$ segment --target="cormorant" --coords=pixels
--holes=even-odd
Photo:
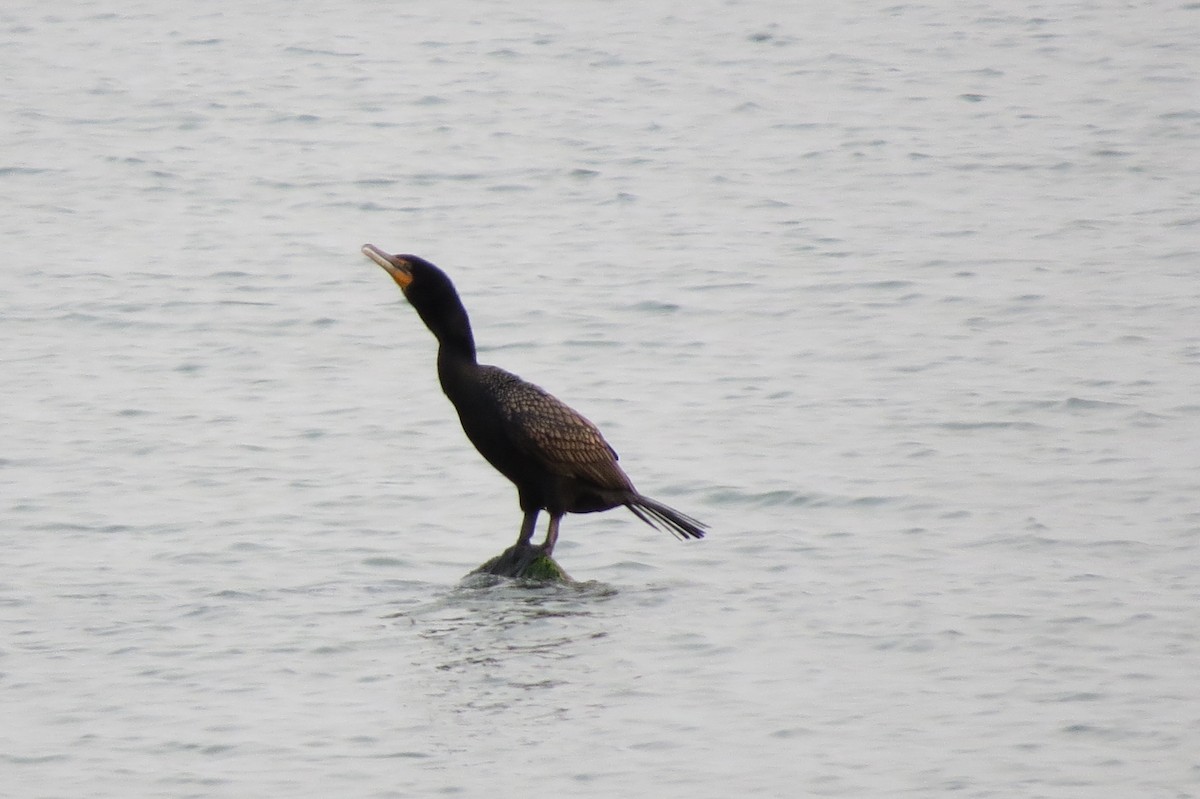
[[[554,548],[563,514],[597,512],[623,506],[647,524],[670,532],[681,539],[703,537],[706,525],[638,492],[617,461],[618,456],[593,423],[541,388],[495,366],[479,364],[468,315],[449,276],[431,263],[415,255],[393,255],[367,243],[361,251],[390,274],[439,343],[437,366],[442,389],[457,410],[464,432],[483,457],[517,486],[523,518],[515,551],[534,550],[530,545],[539,511],[546,510],[550,517],[546,538],[536,552],[548,557]]]

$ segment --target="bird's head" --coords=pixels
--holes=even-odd
[[[451,280],[443,271],[428,261],[415,255],[392,255],[371,244],[365,244],[361,251],[390,275],[430,330],[443,342],[451,342],[453,346],[474,356],[474,342],[466,312]]]
[[[414,306],[435,305],[451,297],[457,297],[457,293],[448,276],[433,264],[420,257],[410,254],[392,255],[371,244],[365,244],[362,248],[363,253],[387,272]]]

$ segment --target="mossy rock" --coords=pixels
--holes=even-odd
[[[475,569],[471,574],[486,574],[503,577],[543,582],[572,582],[572,579],[558,563],[541,552],[539,548],[528,546],[521,548],[514,546]]]
[[[546,582],[570,582],[571,578],[560,565],[550,557],[541,555],[529,564],[521,576],[522,578]]]

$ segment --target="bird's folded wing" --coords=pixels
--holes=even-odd
[[[544,463],[550,470],[560,474],[588,479],[605,488],[622,489],[631,488],[628,478],[617,464],[617,453],[605,440],[596,426],[580,414],[538,386],[519,380],[505,386],[505,401],[500,403],[514,441],[517,445]]]

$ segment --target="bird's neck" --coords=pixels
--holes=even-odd
[[[470,387],[478,378],[479,367],[477,363],[475,348],[468,329],[467,339],[439,339],[437,366],[439,381],[443,391],[453,404],[457,407],[470,396]]]
[[[461,337],[443,338],[439,336],[439,345],[437,363],[439,381],[444,392],[458,408],[464,393],[475,378],[478,368],[474,344],[468,327],[465,339]]]
[[[444,388],[448,382],[454,382],[457,377],[470,373],[478,366],[473,345],[468,349],[464,349],[460,346],[451,346],[443,341],[438,348],[437,365],[439,376]]]
[[[459,301],[435,314],[421,314],[427,326],[435,336],[439,344],[439,365],[443,362],[476,363],[476,347],[469,319],[465,309]]]
[[[468,328],[461,331],[453,331],[446,336],[438,335],[439,344],[438,357],[439,362],[475,364],[477,360],[475,344],[471,330]]]

